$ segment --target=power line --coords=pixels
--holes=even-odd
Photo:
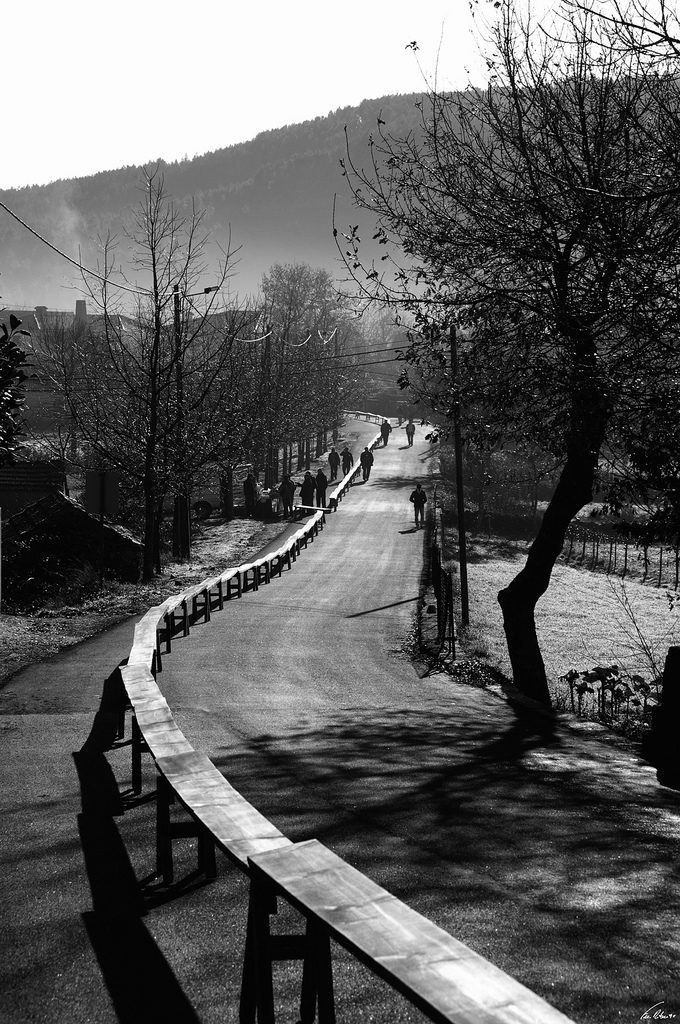
[[[402,363],[402,360],[387,359],[370,361],[356,364],[349,364],[335,368],[341,371],[347,371],[364,367],[385,364],[392,364],[398,361]],[[84,377],[75,377],[74,380],[83,380],[87,381],[92,378],[82,376]],[[30,389],[35,393],[39,389]],[[252,339],[253,341],[262,339]]]
[[[385,359],[381,360],[378,360],[355,364],[348,364],[344,366],[337,367],[337,369],[346,370],[368,366],[378,365],[386,363],[402,362],[402,360],[390,359]]]
[[[360,350],[352,352],[343,353],[327,354],[325,358],[339,358],[337,359],[348,358],[356,356],[371,355],[387,352],[400,352],[404,350],[401,348],[394,348],[390,346],[390,347],[367,350]]]
[[[79,271],[97,279],[113,287],[135,294],[148,296],[151,292],[112,282],[98,273],[88,269],[78,262],[77,262],[41,235],[23,220],[0,200],[0,207],[4,210],[27,230],[39,240],[60,256],[79,269]]]

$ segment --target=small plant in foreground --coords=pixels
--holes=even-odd
[[[618,665],[596,666],[590,670],[579,671],[572,668],[557,680],[568,687],[572,713],[598,721],[612,728],[638,738],[651,721],[651,711],[659,702],[661,678],[657,677],[650,682],[637,674],[630,675],[621,671]]]

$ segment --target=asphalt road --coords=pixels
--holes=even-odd
[[[422,479],[430,457],[426,443],[402,448],[397,441],[376,450],[371,480],[355,484],[316,541],[305,550],[292,571],[229,607],[226,614],[214,618],[208,628],[196,627],[189,642],[177,644],[162,676],[162,689],[181,722],[185,714],[207,710],[214,732],[202,722],[195,740],[212,755],[241,736],[254,737],[275,732],[284,745],[292,736],[324,729],[341,708],[368,710],[422,702],[424,690],[409,660],[398,656],[421,594],[426,530],[415,529],[413,511],[408,499],[416,480]],[[189,735],[193,734],[193,723],[186,723]]]
[[[355,486],[320,538],[285,577],[235,605],[176,649],[160,682],[183,730],[214,760],[238,789],[292,839],[316,837],[578,1020],[636,1019],[662,998],[680,1010],[677,968],[679,910],[677,878],[680,831],[678,794],[658,788],[653,770],[620,751],[526,713],[520,717],[496,695],[456,685],[444,675],[422,677],[402,651],[421,589],[425,534],[414,529],[408,493],[428,469],[428,446],[420,429],[410,450],[394,431],[389,447],[377,449],[370,482]]]
[[[229,605],[174,646],[158,679],[181,727],[197,748],[207,752],[235,786],[293,840],[316,837],[460,939],[582,1022],[637,1021],[653,1003],[678,1014],[680,795],[658,787],[654,771],[629,754],[535,714],[517,714],[501,695],[456,684],[447,675],[422,676],[403,651],[421,587],[425,533],[414,529],[408,496],[417,478],[427,485],[428,447],[420,430],[411,450],[396,428],[386,449],[377,449],[371,480],[353,487],[323,532],[283,577]],[[105,750],[106,714],[98,714],[103,681],[130,646],[131,623],[14,679],[0,695],[2,852],[0,1019],[9,1023],[236,1022],[247,892],[243,878],[223,861],[217,881],[206,886],[194,873],[194,841],[176,842],[177,884],[167,891],[154,877],[153,769],[145,765],[144,796],[136,801],[129,791],[129,750]],[[340,953],[334,966],[340,1020],[404,1022],[422,1019],[399,998]],[[295,968],[281,967],[276,976],[282,1020],[294,1020]]]

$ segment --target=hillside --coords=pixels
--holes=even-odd
[[[338,163],[345,152],[345,125],[359,164],[366,161],[368,137],[374,131],[379,113],[392,135],[406,132],[417,123],[416,94],[366,100],[356,107],[347,107],[303,123],[261,133],[252,140],[185,161],[162,165],[167,189],[182,207],[195,199],[198,208],[206,210],[205,225],[215,240],[225,246],[230,226],[233,247],[240,246],[238,271],[231,288],[240,294],[255,293],[263,272],[274,262],[303,261],[328,268],[336,277],[343,277],[332,236],[332,199],[337,192],[337,220],[343,226],[353,217],[347,187]],[[82,178],[0,192],[3,202],[59,248],[93,268],[97,263],[97,239],[110,231],[119,236],[119,257],[124,260],[128,242],[123,233],[124,221],[139,200],[140,168],[127,167]],[[14,306],[45,304],[55,308],[72,308],[78,273],[0,209],[0,292],[3,304]]]

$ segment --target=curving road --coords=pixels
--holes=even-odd
[[[429,447],[420,428],[411,449],[396,428],[387,448],[377,448],[370,482],[354,486],[317,540],[281,579],[233,604],[173,650],[159,681],[185,734],[210,755],[234,785],[292,839],[317,838],[577,1020],[605,1022],[618,1015],[634,1020],[660,998],[680,1009],[680,991],[674,966],[680,947],[668,928],[680,920],[680,896],[674,882],[680,845],[679,795],[659,788],[650,767],[589,737],[561,730],[543,716],[525,712],[519,718],[498,695],[460,685],[444,674],[421,677],[402,650],[420,592],[426,534],[414,529],[408,496],[418,478],[427,483]],[[372,989],[359,988],[346,1020],[360,1019]],[[392,996],[377,1018],[403,1019]]]
[[[582,1024],[636,1021],[661,1000],[666,1014],[680,1014],[680,886],[680,794],[658,787],[654,770],[630,753],[588,734],[525,711],[519,717],[503,696],[467,686],[445,675],[420,676],[403,650],[420,592],[425,533],[414,530],[408,496],[417,478],[428,486],[429,447],[420,428],[411,450],[396,427],[387,449],[377,449],[370,483],[355,485],[289,573],[235,602],[174,645],[158,679],[182,729],[198,749],[206,751],[234,785],[293,840],[315,837]],[[143,797],[131,794],[129,747],[110,748],[102,685],[133,641],[130,622],[17,675],[0,695],[0,862],[4,885],[0,887],[0,1019],[6,1024],[236,1024],[247,902],[245,878],[220,860],[218,879],[207,885],[195,877],[193,839],[175,843],[177,884],[167,891],[154,876],[155,830],[154,767],[145,757]],[[334,962],[339,1021],[402,1024],[422,1019],[408,1005],[340,952]],[[291,1020],[298,986],[297,965],[277,967],[278,1020]],[[362,424],[351,428],[362,446],[375,428]]]
[[[275,732],[280,741],[304,731],[327,730],[340,708],[360,710],[422,704],[423,686],[407,657],[396,657],[412,623],[421,589],[426,531],[415,528],[408,498],[416,480],[427,480],[430,452],[422,437],[413,448],[406,447],[403,431],[395,428],[390,445],[376,449],[371,480],[355,484],[316,541],[303,551],[293,570],[240,601],[230,603],[224,614],[214,617],[207,629],[196,628],[189,641],[175,645],[160,680],[165,696],[196,743],[213,755],[242,737],[251,739]],[[209,722],[200,715],[200,709],[210,709]],[[186,718],[198,710],[197,723]]]

